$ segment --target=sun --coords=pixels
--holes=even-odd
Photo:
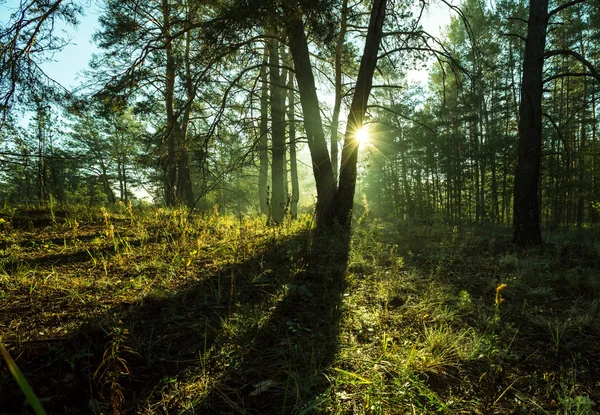
[[[364,146],[370,143],[370,137],[369,132],[367,126],[363,125],[360,129],[357,130],[356,134],[356,138],[358,142],[359,146]]]

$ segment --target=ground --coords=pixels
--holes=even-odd
[[[364,211],[349,236],[342,228],[316,232],[310,216],[275,227],[266,226],[264,218],[218,214],[188,215],[184,210],[144,209],[123,205],[108,209],[71,208],[57,209],[4,208],[0,213],[0,337],[49,414],[189,414],[198,413],[277,414],[340,413],[357,414],[595,414],[600,406],[600,232],[589,229],[545,233],[546,245],[536,249],[515,250],[507,227],[460,224],[420,224],[379,220]],[[0,362],[0,414],[31,414],[24,396],[4,364]]]

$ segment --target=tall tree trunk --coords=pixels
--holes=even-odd
[[[491,207],[490,218],[492,223],[497,223],[498,217],[499,206],[498,197],[498,189],[496,165],[496,155],[497,131],[494,127],[496,124],[495,120],[496,96],[495,92],[496,88],[495,82],[492,86],[491,109],[491,114],[489,109],[483,100],[484,106],[485,122],[488,135],[488,149],[487,156],[489,156],[491,180]]]
[[[586,117],[587,115],[588,83],[586,78],[584,76],[583,83],[583,96],[582,98],[583,104],[581,116],[581,122],[579,154],[578,167],[579,172],[578,189],[577,216],[576,220],[578,229],[582,227],[584,221],[586,186],[584,185],[585,167],[585,151],[587,144],[587,137],[586,133],[587,121]],[[586,51],[583,30],[579,30],[579,36],[580,50],[581,56],[586,56]],[[583,24],[581,15],[578,12],[578,22],[580,26]],[[582,65],[583,72],[587,70],[584,65]]]
[[[102,182],[103,188],[109,204],[116,204],[116,197],[108,179],[108,175],[107,168],[103,161],[100,161],[100,166],[102,174],[100,178]]]
[[[181,122],[175,121],[178,132],[176,137],[179,139],[177,151],[178,155],[178,173],[177,194],[178,200],[185,203],[187,207],[192,208],[195,204],[191,174],[189,166],[188,143],[188,129],[191,112],[195,98],[195,88],[192,79],[190,55],[192,30],[186,32],[184,58],[185,66],[185,85],[187,102],[182,115],[180,115]],[[188,9],[188,20],[190,12]]]
[[[279,223],[283,220],[285,207],[284,186],[283,174],[284,170],[285,138],[284,109],[282,103],[284,95],[281,86],[282,84],[279,69],[279,45],[277,40],[270,40],[270,46],[269,69],[270,73],[271,111],[272,153],[272,172],[271,176],[272,182],[271,190],[272,192],[271,215],[272,219],[275,223]]]
[[[301,17],[290,19],[286,28],[290,44],[290,49],[294,62],[298,87],[300,94],[300,103],[302,107],[307,138],[317,190],[316,222],[318,227],[333,223],[335,192],[335,180],[325,138],[312,68],[310,60],[308,46]]]
[[[402,179],[402,183],[405,195],[407,210],[406,208],[407,215],[409,219],[415,219],[415,204],[413,200],[411,195],[412,193],[410,184],[408,178],[408,171],[406,163],[406,158],[404,154],[401,159]]]
[[[596,89],[595,84],[592,84],[592,93],[591,91],[592,103],[591,111],[592,119],[592,164],[591,168],[592,174],[591,173],[592,181],[592,197],[590,201],[590,219],[592,224],[597,224],[599,219],[598,208],[594,204],[600,196],[597,163],[597,127],[596,104]]]
[[[189,158],[187,150],[187,140],[183,139],[183,134],[180,134],[182,141],[178,147],[177,168],[178,172],[177,189],[177,195],[178,201],[185,203],[186,207],[192,208],[195,203],[191,178],[191,174],[189,166]]]
[[[291,187],[292,187],[290,207],[290,214],[293,219],[297,218],[299,197],[299,183],[297,166],[296,143],[295,109],[294,73],[293,71],[289,71],[288,92],[288,99],[289,107],[288,111],[289,127],[289,141],[290,163]]]
[[[285,120],[288,113],[286,105],[286,100],[288,96],[286,89],[288,80],[288,71],[286,68],[282,68],[280,76],[280,93],[283,129],[284,133],[282,156],[282,171],[283,193],[282,199],[283,203],[283,208],[284,216],[289,210],[289,193],[288,170],[287,147],[285,138],[286,128],[290,124]],[[282,65],[286,65],[290,59],[287,53],[285,53],[285,45],[281,44],[280,56]]]
[[[37,174],[38,196],[38,201],[40,205],[44,204],[46,199],[45,178],[46,174],[45,157],[45,149],[46,145],[45,142],[46,112],[46,107],[41,105],[40,101],[37,101],[37,124],[38,129],[37,133],[38,137],[38,170]]]
[[[167,119],[166,137],[167,145],[167,155],[166,166],[167,172],[165,194],[165,202],[167,206],[174,206],[176,202],[175,192],[177,176],[176,144],[175,125],[176,121],[174,111],[175,62],[173,51],[173,42],[171,34],[170,21],[170,9],[169,0],[162,0],[163,26],[163,30],[165,38],[166,66],[165,71],[165,107]]]
[[[542,141],[542,81],[546,33],[548,18],[548,0],[531,0],[528,23],[528,33],[524,58],[520,108],[518,162],[515,176],[513,214],[514,227],[513,242],[519,246],[538,245],[542,244],[540,225],[540,217],[538,195],[538,186],[540,170]]]
[[[585,167],[585,149],[587,144],[586,127],[587,123],[586,116],[587,113],[586,108],[586,104],[588,92],[588,86],[587,81],[584,77],[583,84],[584,82],[583,99],[584,105],[582,109],[581,119],[580,142],[578,156],[578,196],[577,205],[576,222],[577,228],[581,228],[584,222],[585,202],[585,194],[587,186],[584,185]]]
[[[347,27],[347,0],[343,0],[342,4],[340,30],[336,44],[335,53],[335,90],[334,105],[331,124],[331,136],[330,141],[331,155],[331,159],[334,177],[337,182],[338,172],[338,141],[339,119],[342,97],[342,50],[345,38]]]
[[[258,142],[259,150],[259,175],[258,190],[260,202],[260,209],[263,214],[269,215],[269,206],[267,182],[268,180],[268,98],[268,70],[267,65],[268,47],[265,43],[263,55],[263,65],[261,69],[261,89],[259,138]]]
[[[128,198],[128,187],[127,172],[126,168],[127,160],[125,157],[122,162],[122,176],[123,182],[124,196],[124,200],[126,203],[129,199]]]
[[[350,225],[357,176],[358,142],[356,134],[363,126],[364,118],[371,89],[374,72],[376,68],[378,53],[383,31],[387,0],[374,0],[371,12],[368,31],[355,89],[349,113],[342,152],[339,186],[336,196],[336,215],[340,223],[346,226]]]
[[[119,182],[119,188],[120,200],[124,202],[124,189],[122,171],[122,164],[121,159],[119,156],[117,159],[117,178]]]

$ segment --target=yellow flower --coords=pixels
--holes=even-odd
[[[507,284],[501,284],[496,288],[495,305],[498,306],[505,300],[501,297],[501,291],[507,287]]]

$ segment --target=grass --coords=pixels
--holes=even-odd
[[[600,409],[600,266],[600,236],[593,230],[548,235],[548,244],[534,250],[514,251],[508,231],[504,228],[386,223],[364,214],[357,222],[350,239],[339,229],[324,235],[315,233],[310,216],[278,227],[267,227],[263,218],[213,214],[189,217],[185,210],[137,209],[123,205],[110,209],[12,209],[0,213],[0,336],[48,413],[143,414],[235,413],[246,414],[377,414],[480,413],[594,414]],[[0,400],[3,414],[28,413],[27,400],[5,366],[0,366]]]

